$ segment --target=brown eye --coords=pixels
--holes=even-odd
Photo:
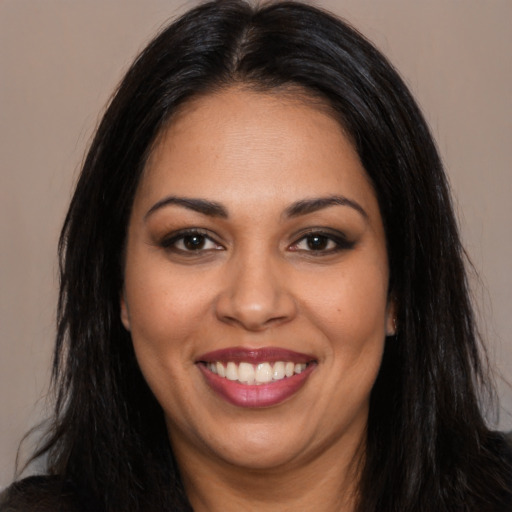
[[[182,244],[184,249],[192,251],[196,250],[200,250],[204,248],[208,239],[204,235],[198,234],[193,235],[187,235],[182,238]]]
[[[326,255],[353,248],[355,244],[354,242],[347,239],[344,233],[338,231],[334,232],[316,231],[311,231],[303,236],[290,246],[290,250],[306,253],[311,253],[312,255],[319,256]]]
[[[326,235],[319,233],[312,233],[300,239],[294,246],[294,250],[304,251],[309,252],[327,252],[334,251],[339,248],[339,244],[332,236]]]
[[[328,237],[321,235],[314,234],[316,235],[311,235],[306,237],[305,239],[308,249],[315,251],[320,251],[324,250],[329,249],[329,242],[331,242],[332,246],[336,245]]]
[[[223,246],[218,244],[208,235],[196,230],[190,230],[192,231],[179,232],[172,236],[163,240],[160,245],[165,249],[169,251],[184,254],[198,254],[215,250],[222,250]]]

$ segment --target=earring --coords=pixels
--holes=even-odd
[[[395,316],[393,316],[392,321],[392,328],[391,332],[388,332],[387,335],[388,338],[394,337],[397,335],[398,331],[397,320]]]

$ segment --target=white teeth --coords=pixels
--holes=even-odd
[[[255,380],[255,371],[253,365],[249,363],[243,362],[239,364],[238,371],[238,380],[243,383],[253,384]]]
[[[216,366],[217,373],[219,376],[224,377],[226,376],[225,369],[222,363],[218,362],[214,365]]]
[[[280,380],[284,378],[285,374],[285,366],[284,362],[277,362],[274,364],[272,378],[275,380]]]
[[[305,370],[306,366],[305,364],[296,364],[294,368],[294,370],[295,374],[299,374],[303,372]]]
[[[261,383],[267,383],[272,381],[272,372],[273,374],[272,366],[268,363],[259,363],[256,369],[255,376],[256,382]]]
[[[233,381],[238,379],[238,370],[237,365],[233,362],[228,362],[226,370],[226,378]]]
[[[211,372],[232,381],[238,381],[245,384],[252,385],[264,384],[281,380],[303,372],[307,368],[307,363],[298,363],[279,361],[272,364],[268,362],[260,363],[256,365],[246,362],[237,363],[233,362],[224,363],[220,362],[211,362],[206,365]]]

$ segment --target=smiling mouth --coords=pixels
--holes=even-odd
[[[257,364],[252,364],[249,362],[242,362],[238,363],[231,361],[226,363],[218,361],[216,362],[203,363],[210,372],[228,380],[237,382],[248,385],[262,385],[280,381],[302,373],[306,370],[307,366],[313,363],[295,363],[291,361],[264,362]]]
[[[241,347],[236,347],[212,352],[202,355],[195,363],[203,375],[207,384],[219,397],[238,407],[263,408],[277,405],[289,399],[303,387],[311,374],[318,365],[318,361],[310,355],[273,347],[269,347],[257,349],[249,349]]]

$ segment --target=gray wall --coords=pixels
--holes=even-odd
[[[173,0],[91,0],[76,2],[65,0],[0,0],[0,426],[0,489],[11,481],[16,450],[22,434],[45,414],[43,398],[48,382],[56,296],[56,245],[58,233],[83,154],[104,105],[133,56],[166,20],[196,3]],[[382,49],[400,70],[422,106],[434,132],[450,175],[465,242],[483,283],[475,288],[483,320],[482,326],[498,370],[506,377],[512,374],[512,229],[511,173],[512,153],[512,58],[512,2],[508,0],[431,0],[424,2],[409,0],[327,0],[317,3],[347,18]],[[498,378],[502,405],[500,428],[512,429],[512,389]]]

